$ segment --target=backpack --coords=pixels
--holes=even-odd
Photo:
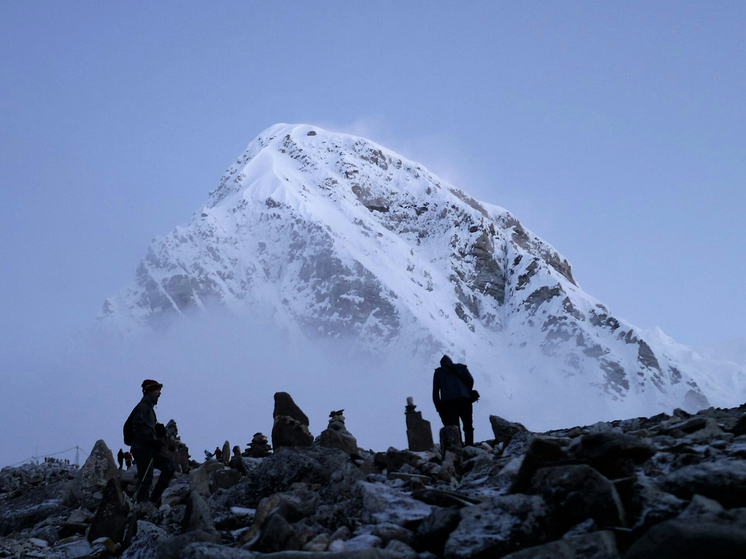
[[[124,444],[128,446],[132,446],[134,436],[133,419],[135,409],[133,409],[126,421],[123,427],[123,432]]]

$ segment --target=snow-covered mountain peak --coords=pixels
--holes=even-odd
[[[661,335],[647,341],[646,335],[616,316],[577,285],[569,262],[552,247],[527,229],[507,209],[477,201],[418,164],[369,140],[305,125],[276,124],[261,133],[228,169],[204,206],[189,223],[154,241],[138,269],[136,282],[123,293],[106,301],[100,324],[123,332],[165,327],[178,316],[204,312],[217,305],[238,316],[268,315],[283,331],[306,338],[344,339],[357,351],[377,353],[396,347],[425,357],[444,350],[480,369],[488,398],[511,398],[527,387],[540,387],[550,401],[563,391],[605,395],[611,415],[639,415],[673,406],[701,407],[709,403],[694,375],[657,347],[668,347]],[[716,400],[722,396],[714,387],[706,394]]]

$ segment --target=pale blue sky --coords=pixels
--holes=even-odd
[[[188,2],[10,1],[0,2],[0,328],[0,354],[89,325],[106,299],[130,283],[151,239],[188,220],[216,186],[224,169],[262,129],[277,122],[304,122],[365,135],[420,162],[476,197],[507,208],[569,259],[580,285],[618,315],[643,328],[657,325],[682,344],[704,344],[745,336],[744,251],[746,196],[746,2],[444,2],[382,1]]]

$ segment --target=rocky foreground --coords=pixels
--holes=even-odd
[[[431,558],[468,559],[477,557],[614,559],[719,557],[746,557],[746,405],[732,409],[706,409],[693,416],[684,411],[542,433],[530,433],[520,425],[492,416],[494,439],[466,449],[446,429],[432,451],[389,450],[377,453],[334,443],[322,446],[321,436],[309,446],[281,446],[264,458],[242,457],[240,465],[212,459],[176,476],[158,508],[139,505],[133,509],[128,495],[134,490],[135,470],[118,470],[109,449],[99,440],[82,469],[51,462],[0,471],[0,557],[99,558],[118,555],[124,558],[238,559],[256,557],[297,558]]]

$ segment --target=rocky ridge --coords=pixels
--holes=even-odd
[[[732,367],[719,376],[700,359],[681,360],[692,352],[635,328],[578,287],[570,263],[554,248],[529,230],[506,209],[478,201],[411,160],[368,140],[309,126],[278,124],[261,133],[227,171],[205,205],[187,224],[155,239],[138,267],[134,284],[104,303],[99,327],[125,333],[166,328],[172,321],[205,313],[218,306],[240,317],[269,316],[279,328],[292,336],[341,340],[340,351],[386,353],[399,346],[407,353],[428,357],[445,351],[480,372],[482,396],[500,409],[537,399],[535,386],[547,386],[546,402],[535,403],[538,410],[559,398],[595,398],[595,418],[582,415],[587,406],[567,406],[576,411],[572,422],[595,422],[602,407],[606,418],[651,414],[680,407],[692,412],[712,405],[731,406],[742,400],[737,379],[744,371]]]
[[[240,466],[211,459],[178,474],[165,494],[160,508],[131,505],[136,470],[117,470],[107,446],[100,440],[81,469],[58,463],[32,464],[0,471],[0,557],[101,558],[108,556],[201,559],[268,557],[285,558],[406,558],[549,557],[597,559],[635,558],[742,557],[746,551],[746,405],[730,409],[707,408],[693,415],[678,409],[673,413],[539,433],[528,432],[522,425],[491,415],[494,438],[463,449],[454,428],[441,429],[440,443],[427,451],[388,449],[382,453],[349,446],[349,440],[316,437],[309,446],[290,446],[296,425],[281,418],[303,419],[303,414],[286,394],[276,399],[274,452],[262,458],[242,457]],[[330,414],[329,430],[351,438],[340,409]]]

